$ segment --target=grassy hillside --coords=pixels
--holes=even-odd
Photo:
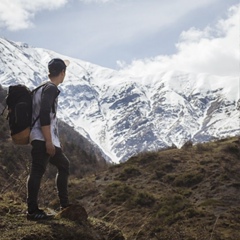
[[[9,184],[7,188],[0,188],[1,193],[0,216],[0,239],[26,239],[30,240],[37,239],[78,239],[147,240],[235,240],[240,239],[240,151],[239,138],[230,138],[219,141],[191,146],[191,144],[180,149],[168,149],[157,152],[144,153],[133,157],[126,162],[115,166],[111,166],[106,170],[97,172],[79,179],[75,174],[71,176],[69,186],[71,202],[79,204],[85,208],[89,216],[87,221],[81,224],[72,219],[61,218],[38,224],[26,221],[25,217],[24,188],[25,181],[21,173],[25,170],[19,169],[18,186]],[[45,197],[41,199],[41,206],[56,209],[57,205],[53,179],[47,179],[43,184],[42,189]]]
[[[73,200],[79,201],[91,215],[117,225],[124,232],[126,239],[151,240],[235,240],[240,239],[240,146],[238,138],[231,138],[210,143],[186,146],[182,149],[170,149],[156,152],[141,154],[132,158],[124,164],[111,167],[106,172],[81,180],[76,179],[72,180],[71,195]]]

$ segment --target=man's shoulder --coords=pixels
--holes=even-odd
[[[59,92],[59,90],[57,86],[53,83],[50,81],[49,81],[44,84],[43,85],[43,91],[48,91]]]

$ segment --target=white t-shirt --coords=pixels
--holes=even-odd
[[[56,116],[58,98],[57,97],[60,92],[57,87],[56,85],[49,81],[47,84],[42,87],[35,92],[34,92],[33,96],[32,117],[32,124],[38,117],[38,120],[37,120],[32,128],[30,135],[30,142],[37,140],[45,141],[41,128],[41,119],[39,118],[42,118],[40,114],[46,113],[42,111],[43,108],[47,109],[51,112],[47,114],[50,116],[50,126],[51,132],[52,142],[56,147],[60,147],[60,144],[58,128],[58,120]],[[53,104],[50,104],[51,101],[53,101]],[[48,95],[50,100],[47,99]],[[47,106],[42,106],[45,104]],[[51,95],[48,94],[51,93]],[[55,95],[57,96],[52,96]]]

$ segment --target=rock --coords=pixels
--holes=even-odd
[[[85,208],[78,204],[74,204],[64,209],[58,213],[55,217],[56,218],[64,218],[68,219],[72,221],[79,222],[86,222],[88,217],[88,215],[85,209]]]

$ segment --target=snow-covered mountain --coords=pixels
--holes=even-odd
[[[67,123],[84,136],[98,145],[113,162],[125,161],[131,156],[140,152],[155,150],[174,145],[180,147],[187,141],[200,142],[230,136],[240,135],[239,100],[239,81],[237,77],[222,77],[209,75],[178,72],[162,72],[142,73],[140,78],[123,71],[118,71],[101,67],[90,63],[64,56],[49,50],[31,47],[26,44],[13,42],[0,38],[0,83],[4,88],[12,84],[21,83],[33,88],[47,79],[47,64],[51,58],[58,57],[71,60],[65,81],[60,87],[59,108],[58,117]]]

